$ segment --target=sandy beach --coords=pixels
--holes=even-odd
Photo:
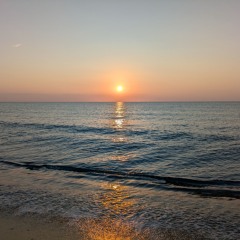
[[[134,225],[124,223],[122,221],[107,219],[86,220],[70,223],[64,220],[52,219],[51,220],[40,216],[19,216],[3,212],[0,212],[0,226],[1,240],[48,240],[46,239],[55,240],[120,240],[191,240],[202,240],[207,238],[178,230],[175,231],[163,229],[146,229],[138,232]]]
[[[48,239],[55,240],[60,240],[64,239],[71,240],[79,239],[79,237],[74,229],[75,228],[71,228],[71,232],[66,223],[62,223],[59,221],[51,221],[41,218],[25,216],[18,216],[5,213],[0,213],[0,226],[1,240],[44,240]]]

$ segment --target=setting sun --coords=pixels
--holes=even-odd
[[[118,87],[117,85],[117,90],[118,92],[122,92],[123,90],[123,88],[120,84]]]

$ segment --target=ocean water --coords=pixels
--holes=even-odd
[[[0,103],[0,206],[4,209],[10,209],[16,214],[38,214],[66,218],[70,221],[80,221],[87,220],[88,226],[96,219],[108,219],[112,221],[128,223],[139,229],[147,228],[150,232],[159,229],[184,231],[211,239],[240,239],[240,102],[192,103],[118,103]]]

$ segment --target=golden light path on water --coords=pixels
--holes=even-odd
[[[126,123],[127,125],[126,118],[126,111],[125,106],[123,102],[116,102],[114,112],[113,119],[111,125],[111,127],[115,130],[120,132],[125,129],[126,129]],[[114,142],[126,142],[127,140],[127,139],[124,135],[120,135],[118,134],[114,136],[113,141]]]
[[[100,219],[88,219],[84,221],[79,223],[79,231],[82,232],[83,239],[100,240],[126,240],[135,239],[138,234],[135,230],[134,226],[130,223],[125,221],[125,216],[129,215],[133,210],[133,206],[136,202],[130,196],[130,192],[129,187],[123,185],[118,181],[115,181],[106,183],[100,185],[104,190],[101,194],[97,195],[97,201],[100,206],[106,213],[106,215]],[[126,127],[126,110],[125,106],[123,102],[116,102],[115,106],[114,104],[113,114],[110,125],[117,133],[112,139],[112,143],[120,144],[128,141],[126,137],[121,133]],[[127,161],[129,158],[129,156],[120,153],[112,155],[111,159],[117,161]],[[137,239],[141,239],[138,235]]]
[[[125,107],[123,102],[117,102],[115,106],[115,114],[114,118],[115,118],[113,127],[116,129],[123,129],[125,121]]]
[[[128,138],[123,133],[124,130],[127,130],[128,122],[127,117],[127,113],[126,104],[123,103],[125,102],[116,102],[114,106],[113,115],[112,119],[110,123],[110,127],[117,131],[117,134],[113,136],[111,140],[115,143],[117,144],[126,143],[128,142]],[[127,161],[130,157],[134,157],[135,155],[132,153],[127,153],[123,154],[116,154],[111,156],[111,160],[123,161]]]

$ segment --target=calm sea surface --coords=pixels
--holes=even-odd
[[[180,229],[201,234],[212,239],[240,239],[240,103],[124,103],[0,103],[0,208],[11,209],[16,214],[43,214],[73,219],[88,218],[92,219],[105,217],[132,222],[139,227],[170,229]]]

